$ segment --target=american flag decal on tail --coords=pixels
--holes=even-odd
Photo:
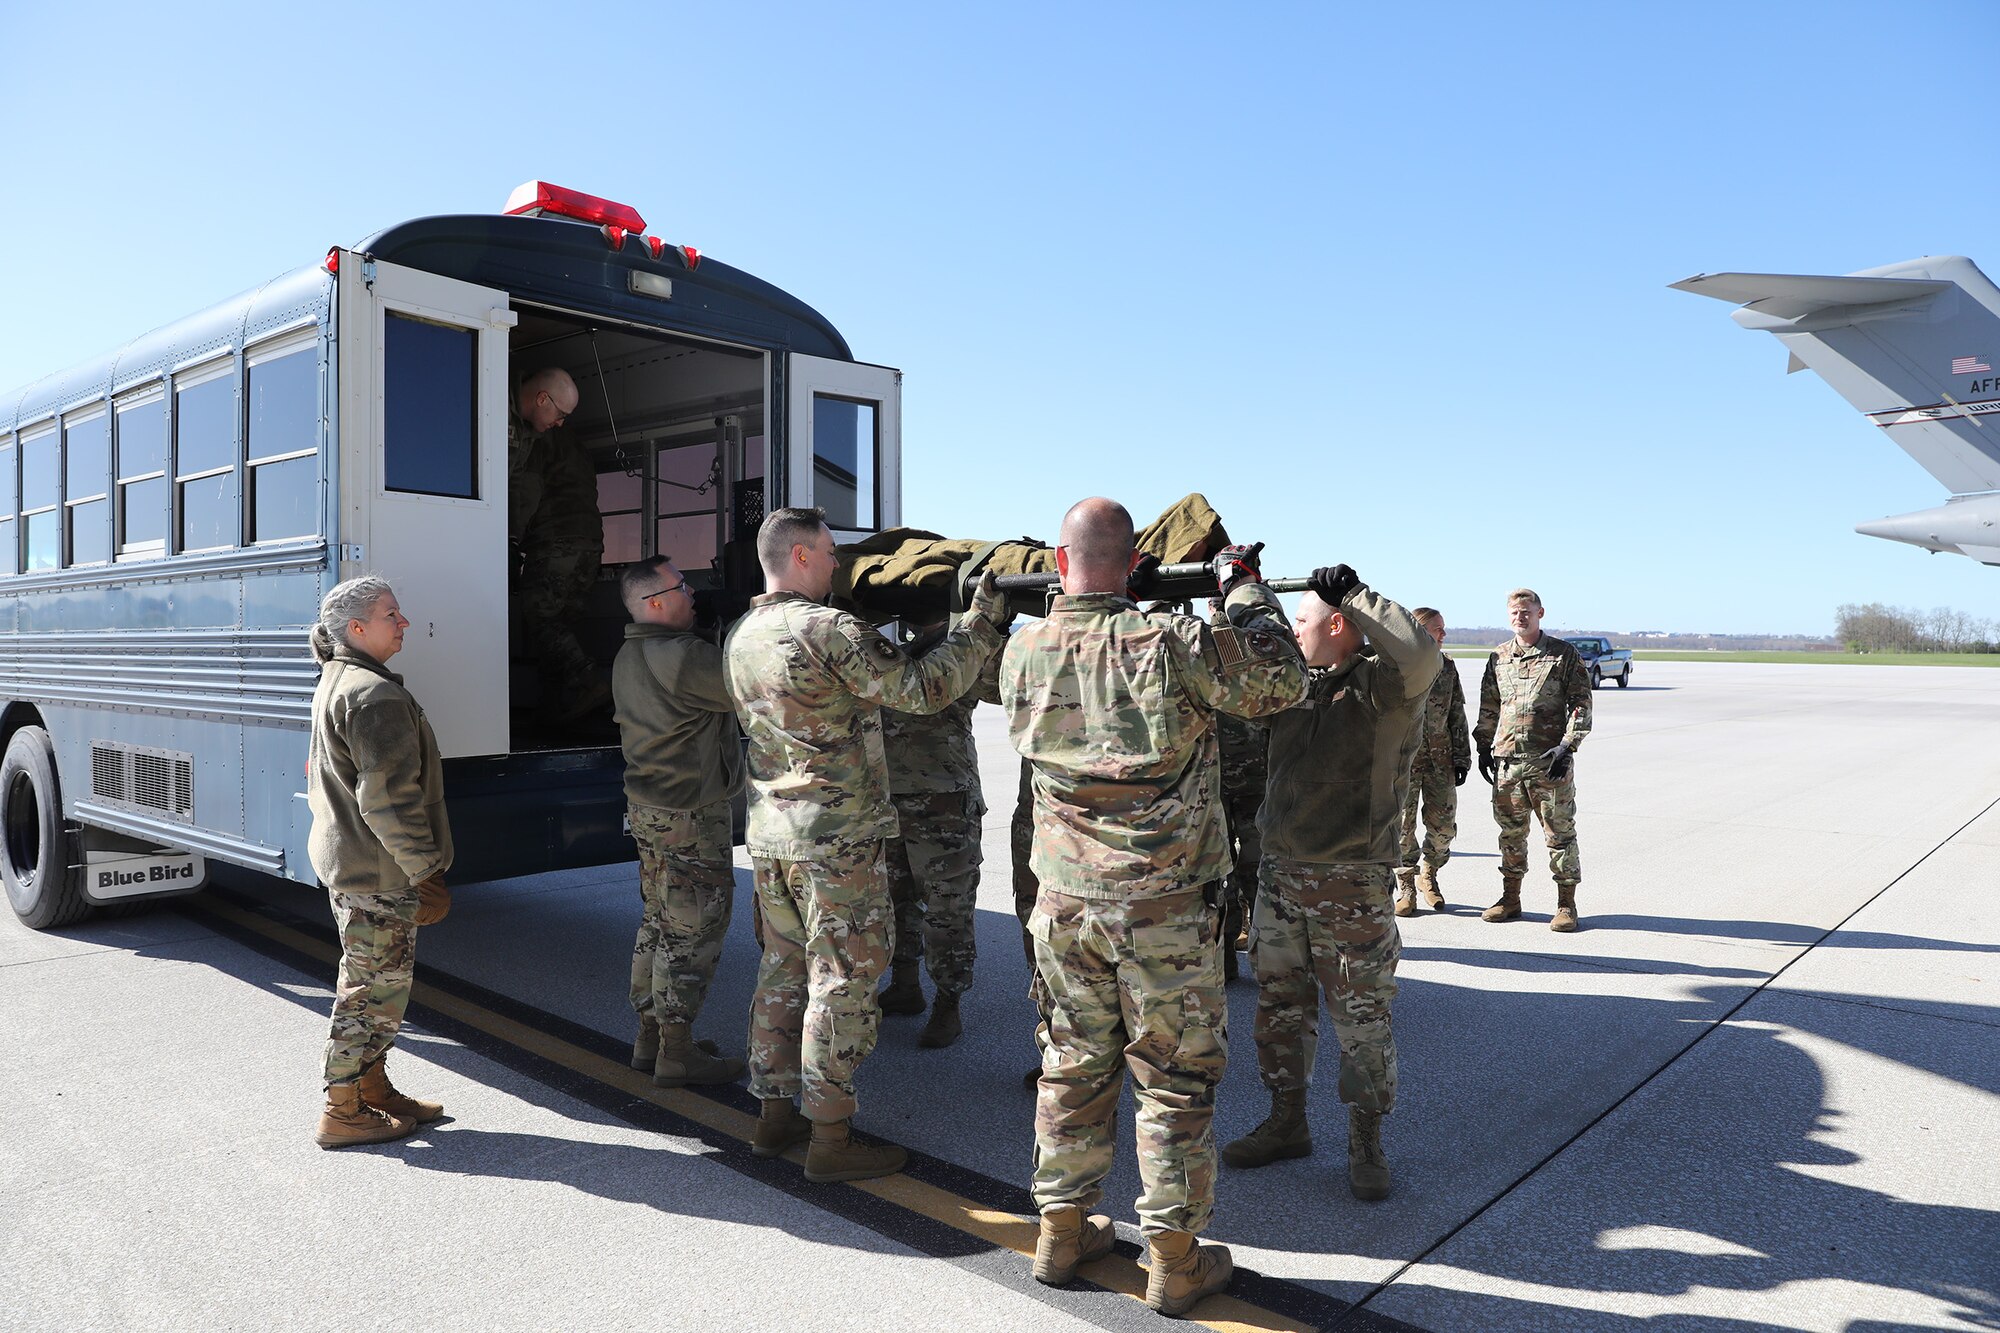
[[[1975,355],[1974,356],[1957,357],[1952,360],[1950,373],[1954,376],[1990,372],[1992,367]]]

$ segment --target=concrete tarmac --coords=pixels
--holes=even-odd
[[[1851,1330],[2000,1327],[2000,948],[1999,671],[1662,663],[1596,695],[1596,728],[1578,758],[1582,932],[1549,933],[1553,894],[1537,836],[1522,921],[1491,926],[1476,914],[1498,894],[1494,825],[1480,778],[1463,788],[1445,911],[1407,919],[1395,1017],[1403,1088],[1384,1140],[1396,1177],[1389,1201],[1361,1205],[1347,1194],[1335,1045],[1327,1024],[1313,1093],[1314,1155],[1252,1172],[1222,1171],[1211,1238],[1233,1246],[1241,1277],[1196,1319],[1233,1328]],[[860,1078],[861,1129],[912,1149],[911,1170],[887,1181],[821,1187],[743,1147],[754,1105],[743,1090],[659,1090],[623,1064],[633,1028],[625,982],[638,901],[633,864],[457,887],[451,917],[420,935],[417,1003],[391,1068],[404,1089],[445,1101],[450,1119],[401,1144],[324,1153],[311,1144],[333,953],[326,901],[302,886],[231,875],[195,899],[39,935],[0,913],[0,1327],[30,1329],[327,1328],[371,1320],[417,1328],[1122,1328],[1158,1326],[1137,1299],[1129,1097],[1105,1202],[1124,1243],[1073,1290],[1042,1289],[1028,1276],[1031,1010],[1008,882],[1006,828],[1018,771],[995,709],[978,710],[989,811],[977,971],[962,1041],[943,1052],[916,1048],[921,1019],[889,1018]],[[746,865],[725,959],[697,1031],[740,1052],[754,972]],[[1255,991],[1247,974],[1231,988],[1232,1060],[1218,1099],[1217,1139],[1239,1136],[1265,1114],[1251,1038]],[[1479,661],[1458,663],[1476,703]]]

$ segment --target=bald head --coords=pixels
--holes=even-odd
[[[1094,496],[1074,504],[1063,519],[1058,540],[1058,559],[1065,593],[1124,592],[1134,557],[1134,524],[1128,511],[1118,502]]]
[[[531,374],[523,382],[518,392],[516,407],[519,414],[535,432],[543,432],[563,423],[576,409],[580,394],[571,376],[559,367],[550,367]]]

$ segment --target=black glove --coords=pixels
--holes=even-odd
[[[1127,594],[1135,601],[1141,600],[1146,594],[1155,572],[1162,563],[1160,557],[1149,552],[1139,554],[1134,566],[1128,575]]]
[[[1252,545],[1233,544],[1224,548],[1210,563],[1217,580],[1219,592],[1225,598],[1232,589],[1247,582],[1261,582],[1259,558],[1265,544],[1261,542]]]
[[[1478,767],[1481,775],[1490,785],[1497,784],[1497,770],[1495,760],[1490,748],[1482,747],[1478,753]]]
[[[1568,746],[1564,742],[1544,751],[1539,760],[1546,765],[1549,778],[1554,781],[1561,781],[1569,774],[1573,757]]]
[[[1314,569],[1308,580],[1308,589],[1329,606],[1338,607],[1345,596],[1359,586],[1360,580],[1351,567],[1345,564]]]
[[[1461,787],[1465,784],[1469,774],[1469,765],[1464,763],[1454,764],[1454,785]]]

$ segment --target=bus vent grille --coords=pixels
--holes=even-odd
[[[137,811],[159,814],[183,822],[192,822],[192,758],[190,754],[97,739],[92,745],[92,795],[105,803]]]

